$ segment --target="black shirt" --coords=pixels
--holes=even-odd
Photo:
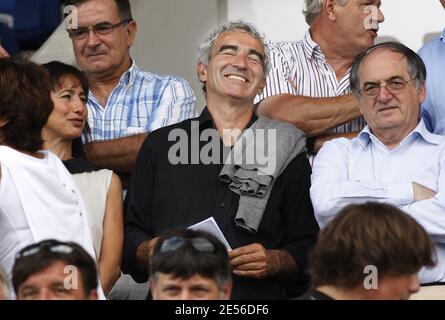
[[[314,241],[319,229],[315,219],[309,193],[311,168],[304,153],[294,158],[275,182],[257,233],[249,233],[236,227],[234,220],[238,208],[239,196],[231,191],[226,183],[219,180],[218,176],[223,166],[223,160],[218,164],[171,164],[168,157],[170,148],[177,141],[168,141],[169,133],[174,129],[184,129],[188,136],[200,134],[204,129],[215,127],[209,111],[205,109],[199,117],[157,130],[149,134],[141,149],[136,162],[126,200],[126,214],[123,261],[123,271],[129,273],[138,281],[147,281],[147,271],[136,269],[135,256],[137,247],[144,241],[158,236],[165,231],[178,226],[186,227],[213,216],[221,229],[232,248],[258,243],[262,244],[266,249],[279,249],[288,251],[295,260],[301,271],[306,269],[308,252]],[[306,290],[307,280],[305,272],[301,272],[297,288],[288,280],[266,279],[262,280],[233,276],[232,299],[286,299],[285,288]],[[192,157],[191,152],[195,150],[189,140],[188,151],[188,159]],[[199,151],[208,142],[204,141],[199,143]],[[255,115],[248,126],[256,120]]]
[[[331,297],[315,289],[310,289],[310,290],[300,297],[299,297],[294,300],[336,300]]]

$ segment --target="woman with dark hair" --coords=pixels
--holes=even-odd
[[[51,90],[51,96],[54,104],[54,108],[42,133],[44,144],[44,149],[49,150],[58,156],[63,162],[72,175],[81,193],[87,209],[90,228],[94,247],[99,259],[99,271],[101,283],[105,293],[109,292],[119,277],[123,242],[123,212],[122,189],[119,177],[111,171],[106,169],[98,170],[86,160],[81,138],[82,132],[88,139],[89,129],[87,122],[87,109],[86,105],[88,90],[88,83],[83,74],[77,68],[58,62],[51,62],[44,65],[49,74]]]
[[[48,74],[42,67],[32,63],[18,64],[8,59],[0,59],[0,240],[0,264],[10,275],[16,253],[26,246],[49,238],[75,242],[84,247],[93,258],[95,255],[84,204],[80,193],[71,176],[57,156],[47,151],[41,151],[43,143],[41,133],[54,107],[51,99]]]

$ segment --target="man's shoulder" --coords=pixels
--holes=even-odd
[[[300,40],[292,41],[268,41],[267,44],[269,48],[272,52],[283,52],[287,53],[288,52],[295,51],[295,49],[302,48],[304,44],[303,40],[301,38]]]
[[[424,60],[427,59],[431,58],[432,56],[433,55],[437,57],[436,53],[444,53],[445,51],[445,42],[441,40],[442,36],[441,34],[441,36],[437,37],[425,44],[419,49],[418,53]]]
[[[175,75],[173,75],[159,74],[148,71],[142,70],[137,70],[137,79],[142,82],[150,82],[170,83],[174,83],[179,82],[184,84],[184,83],[188,84],[188,82],[184,79],[179,76]]]
[[[357,137],[350,139],[342,137],[340,137],[325,142],[323,145],[322,149],[325,148],[331,148],[346,149],[355,146],[359,143],[359,138]]]
[[[170,136],[171,132],[173,132],[176,130],[184,130],[184,132],[188,134],[190,131],[191,125],[193,121],[199,122],[198,116],[194,118],[192,118],[181,121],[181,122],[162,127],[153,131],[148,134],[147,140],[152,141],[152,143],[157,143],[163,141],[163,142],[168,141],[168,137]]]

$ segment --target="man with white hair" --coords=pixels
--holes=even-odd
[[[409,48],[397,42],[387,42],[373,46],[358,56],[351,69],[351,88],[359,102],[360,109],[368,125],[360,133],[357,138],[349,140],[341,138],[326,142],[315,159],[311,181],[311,197],[316,217],[321,229],[344,207],[353,203],[358,204],[370,201],[386,203],[396,206],[420,223],[431,237],[435,246],[437,257],[437,265],[433,268],[422,269],[419,276],[421,284],[438,285],[445,289],[445,198],[444,193],[445,137],[429,133],[420,115],[420,106],[425,98],[425,83],[426,73],[424,64],[421,58]]]
[[[363,128],[364,122],[360,114],[357,101],[350,92],[349,83],[349,71],[355,56],[375,43],[379,24],[385,20],[380,10],[381,0],[366,1],[360,0],[305,0],[305,18],[310,27],[303,39],[299,41],[271,43],[272,69],[267,79],[267,84],[260,98],[261,102],[258,106],[258,112],[272,118],[292,123],[304,132],[309,137],[308,144],[310,151],[317,151],[324,141],[341,136],[350,138]]]

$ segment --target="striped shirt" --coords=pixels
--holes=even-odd
[[[272,67],[267,79],[267,84],[261,96],[257,97],[257,101],[274,95],[283,94],[289,94],[323,98],[340,96],[350,93],[349,80],[349,70],[338,82],[335,72],[326,60],[325,56],[318,45],[312,39],[308,30],[303,39],[303,40],[295,42],[268,42],[271,53],[271,59]],[[362,130],[365,124],[364,119],[361,117],[331,130],[330,133],[346,133]]]
[[[108,98],[106,106],[102,107],[90,90],[88,100],[88,118],[91,129],[91,141],[98,141],[112,140],[128,136],[152,131],[162,127],[182,121],[197,116],[194,105],[195,99],[193,91],[188,82],[176,76],[162,76],[142,71],[133,63],[132,67],[122,75],[121,79]]]

